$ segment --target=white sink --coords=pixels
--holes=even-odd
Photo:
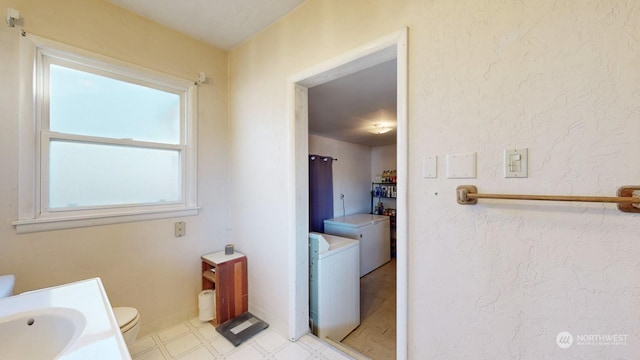
[[[100,360],[132,360],[114,315],[108,298],[99,277],[53,287],[36,290],[0,299],[0,360],[13,359]]]
[[[73,345],[85,328],[86,319],[79,311],[67,308],[47,308],[45,309],[28,311],[0,318],[0,359],[54,359],[67,348]]]

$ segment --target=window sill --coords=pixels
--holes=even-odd
[[[142,221],[197,215],[200,208],[199,206],[183,206],[177,207],[158,209],[150,209],[115,212],[108,214],[100,214],[72,216],[16,220],[11,223],[15,226],[17,234],[19,234],[85,227],[114,224]]]

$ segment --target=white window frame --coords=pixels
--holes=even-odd
[[[174,77],[28,34],[20,39],[19,133],[19,153],[18,220],[12,222],[18,233],[23,233],[168,218],[198,214],[197,193],[197,86],[194,82]],[[181,201],[159,204],[116,205],[68,209],[48,209],[48,144],[50,139],[57,139],[101,144],[112,144],[126,146],[160,148],[180,151],[182,178]],[[45,89],[48,84],[48,63],[56,64],[177,94],[181,100],[181,135],[180,144],[171,145],[125,139],[116,140],[97,137],[63,134],[49,131],[48,120],[48,93]]]

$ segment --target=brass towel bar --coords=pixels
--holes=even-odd
[[[462,205],[472,205],[477,203],[478,199],[495,199],[518,200],[566,201],[581,202],[617,203],[619,211],[628,212],[640,213],[640,186],[623,186],[618,189],[617,197],[583,196],[544,195],[529,195],[507,194],[478,194],[477,187],[472,185],[462,185],[457,187],[457,202]]]

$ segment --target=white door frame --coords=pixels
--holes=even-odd
[[[408,51],[408,30],[404,28],[332,59],[305,70],[289,78],[287,86],[288,95],[289,157],[289,181],[287,191],[290,211],[288,215],[291,226],[289,230],[289,264],[288,268],[289,294],[289,322],[288,336],[293,342],[309,331],[308,262],[308,216],[309,212],[308,191],[308,88],[324,83],[395,58],[397,62],[397,171],[398,177],[397,210],[397,241],[396,245],[397,269],[397,359],[407,359],[408,355],[408,181]]]

